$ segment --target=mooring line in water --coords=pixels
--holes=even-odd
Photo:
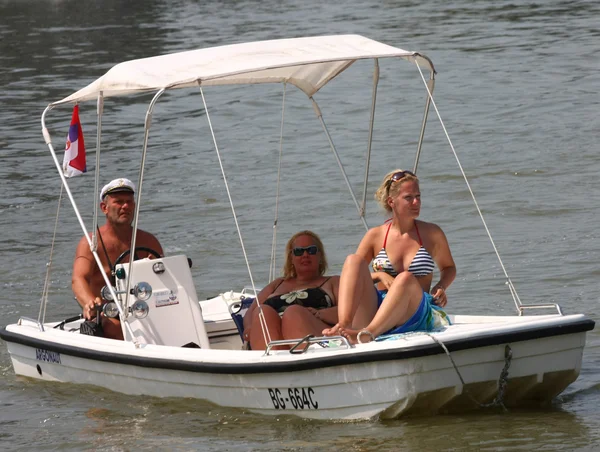
[[[508,370],[510,366],[512,358],[512,350],[509,344],[506,344],[505,351],[504,367],[500,373],[498,380],[498,393],[492,402],[484,404],[475,399],[466,386],[466,384],[451,354],[443,342],[428,333],[426,333],[432,340],[442,347],[446,354],[449,358],[463,386],[464,391],[469,398],[481,408],[485,408],[497,406],[501,406],[506,413],[508,410],[504,404],[504,397],[508,381]]]

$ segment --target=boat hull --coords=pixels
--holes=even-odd
[[[34,324],[8,325],[0,334],[7,343],[16,374],[43,380],[101,386],[124,394],[203,399],[217,405],[271,415],[292,415],[314,419],[366,419],[467,411],[491,402],[498,396],[498,379],[505,368],[508,372],[507,385],[501,401],[508,407],[549,402],[576,379],[580,370],[586,332],[594,327],[594,322],[580,315],[574,316],[543,316],[547,320],[507,322],[481,322],[481,318],[455,318],[459,322],[441,333],[407,335],[397,340],[362,345],[351,348],[323,348],[316,346],[300,356],[285,352],[273,352],[265,357],[263,352],[190,349],[142,344],[139,348],[131,343],[84,336],[54,329],[39,330]]]

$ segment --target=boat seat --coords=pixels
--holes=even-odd
[[[124,291],[127,283],[127,275],[131,268],[132,272],[131,289],[141,282],[147,282],[152,288],[152,296],[146,301],[149,307],[148,316],[139,320],[130,314],[122,324],[123,335],[127,341],[132,339],[124,323],[129,324],[133,333],[133,339],[141,343],[182,347],[191,347],[210,348],[201,308],[197,296],[187,257],[183,254],[155,259],[146,259],[136,260],[133,264],[127,263],[117,265],[117,270],[122,267],[126,276],[122,279],[117,279],[117,291]],[[129,294],[127,306],[131,307],[137,300],[133,294]]]

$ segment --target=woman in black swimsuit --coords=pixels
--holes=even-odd
[[[260,320],[256,302],[250,307],[244,318],[244,340],[249,341],[253,350],[265,349],[268,342],[274,340],[302,338],[309,334],[320,335],[321,331],[337,322],[337,300],[339,276],[326,277],[327,261],[322,242],[316,234],[310,231],[301,231],[292,236],[286,246],[286,259],[283,271],[283,277],[276,279],[267,285],[258,295],[257,300],[261,305],[268,333],[264,332]]]

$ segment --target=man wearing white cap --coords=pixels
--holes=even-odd
[[[100,208],[106,216],[106,223],[98,229],[99,235],[99,256],[105,271],[110,277],[114,261],[124,252],[130,250],[133,231],[132,223],[135,209],[135,185],[129,179],[121,178],[113,180],[104,186],[100,193]],[[77,247],[73,266],[72,279],[72,289],[76,298],[83,310],[83,314],[86,319],[92,319],[96,317],[96,305],[101,305],[100,290],[106,284],[93,256],[86,238],[82,237]],[[148,232],[138,229],[136,237],[136,247],[144,247],[152,249],[162,256],[163,250],[157,238]],[[113,319],[102,316],[101,318],[104,338],[123,339],[122,330],[118,319]],[[137,256],[141,258],[150,256],[150,252],[138,251]],[[122,262],[128,262],[128,256]]]

